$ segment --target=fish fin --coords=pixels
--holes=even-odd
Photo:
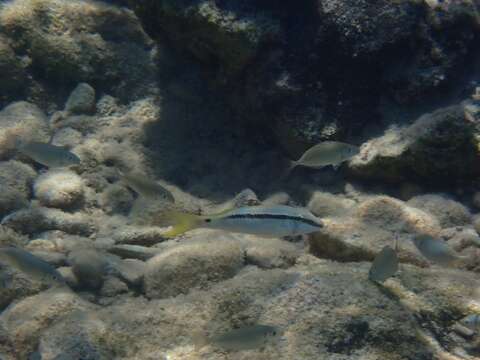
[[[282,180],[288,178],[291,173],[296,166],[300,164],[296,161],[291,161],[289,165],[282,174],[280,178]]]
[[[162,234],[163,236],[168,237],[174,237],[196,228],[200,226],[203,220],[203,217],[197,215],[181,212],[179,211],[169,210],[160,215],[161,219],[169,223],[173,223],[173,228],[170,230]]]
[[[50,137],[47,143],[48,145],[52,145],[54,137],[54,133],[53,132],[50,136]]]

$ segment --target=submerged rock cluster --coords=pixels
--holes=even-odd
[[[189,0],[90,1],[16,0],[0,4],[0,188],[0,247],[20,246],[55,267],[66,280],[67,288],[50,288],[0,260],[0,359],[286,359],[474,359],[480,356],[480,332],[463,327],[459,321],[468,315],[480,313],[480,174],[480,97],[471,96],[480,81],[473,64],[479,48],[479,5],[472,1],[379,1],[319,0],[302,2]],[[306,207],[324,222],[322,230],[304,238],[271,238],[199,228],[169,239],[160,213],[167,208],[197,214],[220,213],[228,209],[261,204]],[[338,170],[296,168],[288,178],[281,178],[287,165],[308,145],[324,139],[338,139],[360,144],[360,153]],[[198,343],[198,334],[210,336],[257,323],[276,325],[282,332],[257,349],[229,353],[211,343]],[[81,162],[67,168],[46,168],[17,150],[17,140],[60,145],[79,156]],[[431,264],[411,242],[420,233],[443,239],[463,260],[451,268]],[[384,246],[397,241],[400,271],[381,285],[367,279],[371,262]],[[122,179],[121,172],[132,171],[161,182],[176,200],[173,205],[139,195]]]

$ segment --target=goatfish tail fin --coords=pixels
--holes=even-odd
[[[160,217],[168,223],[172,224],[173,228],[161,235],[168,237],[174,237],[184,233],[190,230],[200,227],[203,221],[203,217],[198,215],[191,214],[178,211],[170,210],[172,211],[167,211]]]

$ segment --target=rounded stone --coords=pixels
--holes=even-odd
[[[162,253],[154,257],[147,262],[147,268],[144,277],[144,288],[147,298],[166,298],[188,293],[191,288],[205,288],[210,283],[217,282],[234,276],[244,264],[243,252],[237,242],[220,236],[213,239],[199,237],[187,243],[182,243],[166,250]]]
[[[51,170],[38,177],[34,184],[34,189],[35,197],[39,200],[41,204],[45,206],[65,209],[78,204],[83,199],[84,193],[84,186],[82,178],[73,172],[66,170]]]
[[[91,113],[95,111],[95,91],[93,87],[86,83],[80,83],[72,92],[69,97],[67,101],[65,106],[65,110],[70,113],[85,114]]]

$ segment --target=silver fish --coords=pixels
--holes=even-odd
[[[417,235],[413,237],[413,241],[415,245],[424,257],[433,262],[445,266],[450,266],[454,264],[462,258],[459,255],[455,253],[455,251],[450,248],[444,240],[438,239],[432,237],[428,235],[423,234],[421,235]]]
[[[166,214],[167,218],[174,223],[173,229],[163,234],[165,237],[173,237],[195,228],[208,228],[272,237],[292,236],[312,233],[321,230],[324,226],[321,220],[314,216],[311,212],[306,209],[280,205],[276,206],[254,206],[242,207],[214,215],[201,216],[179,212],[172,211]]]
[[[18,150],[22,153],[28,156],[37,162],[50,168],[53,167],[68,167],[68,166],[80,164],[80,160],[77,155],[71,152],[62,146],[58,146],[47,143],[31,142],[18,145]]]
[[[37,281],[46,283],[50,285],[65,285],[65,280],[59,272],[51,265],[43,260],[20,248],[9,247],[0,248],[0,262],[8,265],[28,275]]]
[[[234,350],[232,351],[246,350],[260,348],[266,344],[268,340],[277,336],[280,335],[277,327],[268,325],[254,325],[232,330],[223,334],[215,336],[210,339],[210,342],[217,346],[226,350]]]
[[[146,198],[155,199],[162,199],[172,203],[176,202],[173,195],[166,189],[155,181],[151,180],[143,174],[139,173],[129,172],[131,173],[124,173],[118,170],[118,172],[125,183],[138,194]]]
[[[398,270],[399,264],[398,257],[396,251],[389,246],[385,246],[375,258],[369,271],[369,279],[376,282],[383,282],[387,279],[394,275]]]
[[[480,330],[480,314],[471,314],[467,316],[460,320],[460,322],[468,328],[474,331],[476,331]]]
[[[292,161],[286,175],[299,165],[317,169],[325,166],[332,165],[335,169],[338,168],[341,163],[351,158],[359,153],[359,147],[345,143],[333,141],[324,141],[308,149],[297,161]]]

